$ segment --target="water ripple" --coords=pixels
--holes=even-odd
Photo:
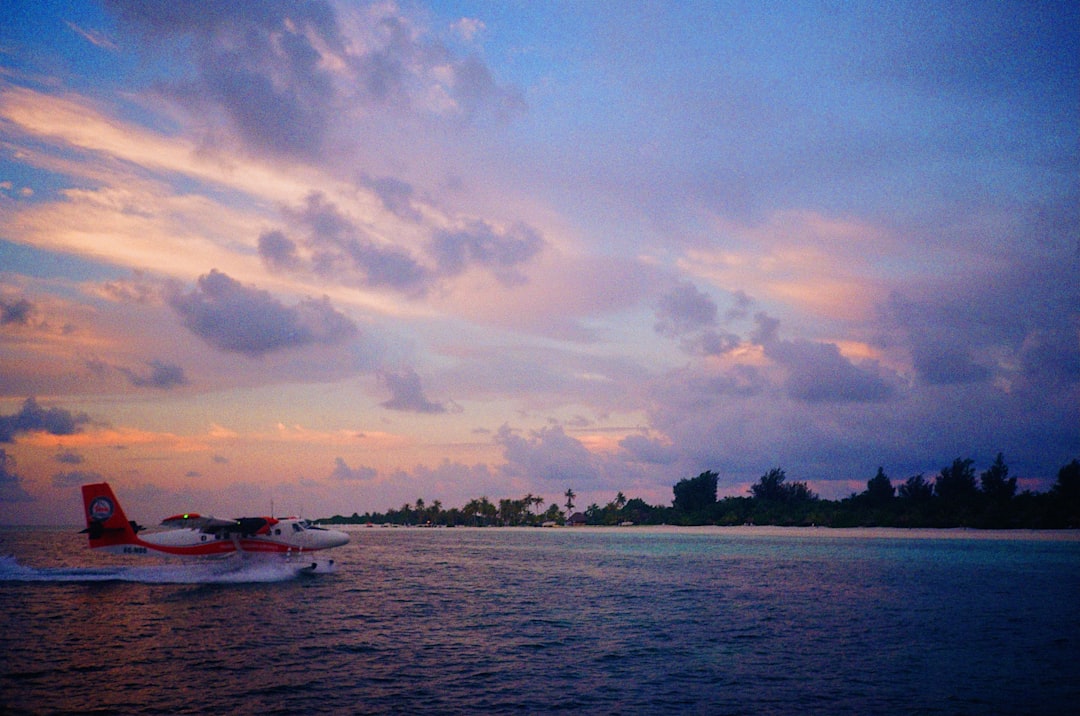
[[[314,578],[238,582],[170,563],[79,566],[87,554],[71,550],[69,534],[0,535],[19,559],[0,560],[0,638],[7,665],[0,679],[0,713],[199,713],[203,712],[328,713],[747,713],[1069,713],[1080,695],[1075,676],[1080,634],[1074,606],[1080,602],[1080,544],[1065,542],[814,537],[814,531],[774,534],[624,530],[367,530],[340,554],[338,573]]]

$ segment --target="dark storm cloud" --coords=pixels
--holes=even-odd
[[[19,299],[12,299],[0,298],[0,325],[7,325],[11,324],[24,326],[29,325],[31,315],[33,311],[33,304],[25,298]]]
[[[832,343],[801,340],[790,341],[778,339],[779,321],[760,312],[755,318],[758,327],[753,334],[753,340],[762,346],[766,356],[787,370],[785,388],[789,397],[811,403],[875,402],[885,400],[894,396],[896,376],[891,375],[874,361],[865,361],[858,366],[841,354],[838,346]]]
[[[900,291],[894,291],[881,308],[884,326],[898,330],[910,347],[916,373],[923,382],[932,385],[987,383],[999,378],[1021,380],[1038,391],[1054,384],[1077,384],[1080,374],[1080,348],[1075,337],[1080,320],[1080,292],[1075,277],[1080,268],[1080,251],[1063,236],[1054,236],[1060,247],[1026,256],[1001,267],[935,281],[929,280]]]
[[[788,376],[785,387],[790,397],[812,403],[827,402],[873,402],[885,400],[893,396],[895,390],[892,384],[886,380],[880,367],[873,361],[858,366],[842,355],[836,344],[801,340],[793,341],[777,341],[765,345],[765,354],[788,369]]]
[[[1080,345],[1075,330],[1059,329],[1035,329],[1027,334],[1019,350],[1022,369],[1026,375],[1045,378],[1052,383],[1080,384]]]
[[[419,375],[412,369],[407,369],[399,372],[379,371],[379,379],[390,391],[392,395],[391,399],[380,404],[385,408],[401,411],[434,414],[446,412],[446,408],[443,404],[431,402],[424,394]]]
[[[992,376],[991,370],[974,362],[968,350],[949,341],[936,345],[925,343],[914,346],[912,350],[913,366],[919,376],[926,382],[932,385],[941,385],[965,383],[980,383],[988,381]]]
[[[308,299],[295,306],[285,306],[267,291],[245,286],[217,270],[200,277],[194,290],[187,292],[174,288],[168,299],[169,304],[182,319],[187,328],[216,348],[251,356],[258,356],[278,350],[315,344],[334,344],[356,334],[358,329],[351,320],[334,309],[326,299],[319,301]]]
[[[17,434],[29,432],[44,432],[54,435],[72,435],[79,431],[79,426],[90,421],[89,417],[82,413],[76,414],[61,408],[42,408],[34,398],[27,398],[19,412],[14,414],[0,417],[0,443],[12,442]]]
[[[157,360],[153,360],[146,363],[147,372],[140,372],[127,368],[118,368],[127,378],[132,385],[138,387],[152,387],[162,389],[169,389],[186,385],[189,382],[184,373],[183,368],[178,365]]]

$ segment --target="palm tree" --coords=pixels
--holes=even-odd
[[[539,510],[546,501],[542,496],[536,496],[531,499],[532,504],[536,506],[537,510],[537,515],[539,515]]]
[[[485,525],[490,524],[494,519],[497,514],[497,508],[486,496],[482,496],[479,501],[479,512]]]
[[[572,515],[574,506],[574,502],[573,501],[576,495],[572,489],[568,488],[564,495],[566,497],[567,519]]]
[[[462,509],[462,514],[469,520],[476,524],[476,519],[477,515],[480,511],[480,501],[475,498],[466,503],[466,504]]]

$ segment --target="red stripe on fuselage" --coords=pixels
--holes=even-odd
[[[229,554],[237,551],[236,542],[230,539],[210,540],[189,545],[166,545],[158,544],[136,537],[132,544],[161,553],[179,556],[208,556]],[[316,551],[323,548],[312,547],[303,548],[284,543],[267,540],[239,539],[240,551],[256,553],[286,553],[292,551]]]

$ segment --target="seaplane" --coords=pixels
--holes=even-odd
[[[87,535],[91,549],[122,555],[151,555],[156,554],[187,557],[221,557],[231,555],[275,554],[304,563],[311,561],[301,569],[310,572],[333,571],[333,560],[310,559],[310,553],[341,546],[349,543],[349,535],[341,531],[324,528],[299,517],[278,518],[265,516],[221,519],[196,513],[180,513],[167,518],[160,523],[165,530],[140,534],[145,528],[128,519],[108,483],[83,484],[82,491]]]

